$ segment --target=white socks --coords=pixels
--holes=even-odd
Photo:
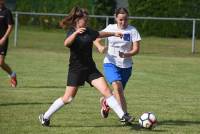
[[[110,107],[111,107],[121,120],[122,116],[123,118],[124,113],[121,107],[113,95],[111,96],[107,98],[106,97],[106,101],[109,106]]]
[[[13,72],[9,75],[7,76],[10,78],[15,77],[17,75],[15,74],[17,73]]]
[[[44,115],[44,119],[50,119],[51,116],[58,110],[65,105],[65,104],[61,98],[57,98],[59,99],[55,100],[53,104],[52,104]],[[109,107],[111,107],[118,116],[120,119],[121,119],[124,114],[124,113],[121,107],[118,103],[114,96],[113,95],[111,96],[107,98],[106,97],[107,104],[108,102]]]
[[[52,115],[54,113],[62,107],[64,106],[64,103],[62,99],[61,98],[57,98],[59,99],[55,100],[53,104],[52,104],[44,115],[44,119],[50,119],[50,118]]]

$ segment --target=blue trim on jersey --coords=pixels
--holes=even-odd
[[[113,83],[111,82],[117,81],[121,81],[123,86],[124,89],[126,85],[126,84],[128,81],[131,75],[132,71],[132,67],[128,68],[120,68],[113,64],[109,63],[105,63],[103,66],[104,70],[104,74],[107,81],[111,84]]]

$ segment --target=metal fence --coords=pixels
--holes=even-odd
[[[160,20],[177,21],[188,21],[192,23],[193,25],[192,29],[191,30],[192,36],[191,51],[194,55],[195,51],[195,47],[196,43],[195,42],[196,26],[196,22],[199,21],[200,21],[200,19],[194,18],[173,18],[157,17],[136,17],[130,16],[129,19],[147,20]],[[47,13],[41,13],[25,12],[15,12],[13,13],[15,16],[15,24],[14,41],[14,46],[17,46],[18,30],[19,17],[20,15],[37,16],[60,16],[58,17],[66,16],[66,14]],[[104,18],[105,20],[105,24],[108,25],[109,23],[109,19],[114,18],[114,16],[108,16],[94,15],[90,15],[90,17],[95,18]]]

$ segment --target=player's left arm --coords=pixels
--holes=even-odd
[[[4,35],[0,40],[0,45],[3,45],[8,37],[9,37],[13,28],[13,25],[8,25],[8,27],[5,34]]]
[[[139,53],[140,49],[140,41],[137,41],[132,43],[132,47],[131,50],[125,53],[121,52],[119,52],[119,56],[122,58],[126,58],[131,57]]]

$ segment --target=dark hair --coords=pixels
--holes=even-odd
[[[88,14],[87,10],[82,8],[76,7],[74,7],[70,12],[68,15],[69,16],[67,16],[61,21],[60,22],[60,26],[64,29],[65,29],[69,26],[74,26],[76,23],[76,21],[83,17],[87,17],[88,15]]]
[[[116,8],[115,13],[116,18],[118,15],[119,14],[125,14],[129,15],[128,10],[125,8],[121,7],[117,9]]]

